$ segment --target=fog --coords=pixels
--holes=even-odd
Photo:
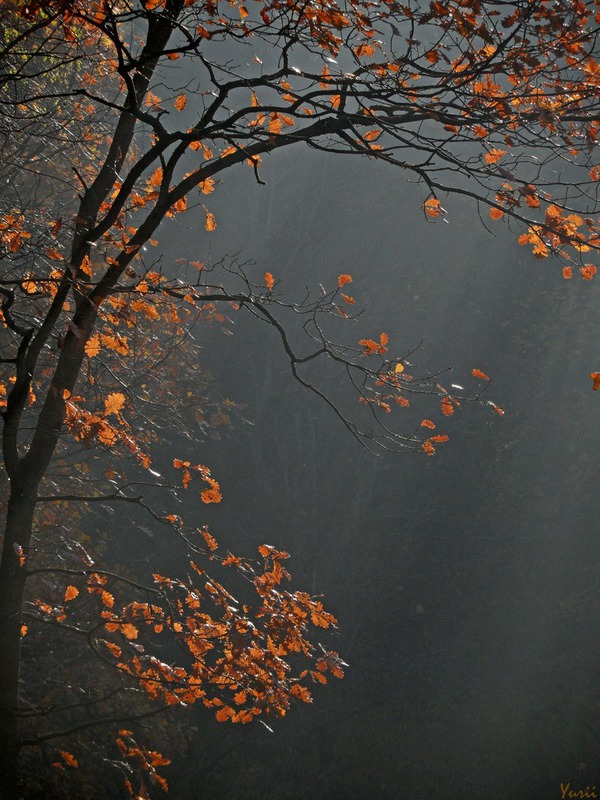
[[[451,800],[561,797],[560,783],[579,789],[598,783],[600,621],[597,507],[598,402],[587,375],[598,366],[598,338],[594,321],[597,285],[580,280],[564,281],[557,264],[536,260],[501,223],[485,224],[472,204],[448,197],[448,223],[427,223],[421,210],[424,193],[397,170],[366,161],[298,150],[275,156],[262,168],[266,186],[257,185],[247,167],[228,177],[209,200],[219,228],[211,235],[183,222],[171,224],[161,242],[165,264],[183,256],[214,263],[225,254],[256,262],[245,269],[258,281],[270,270],[283,297],[295,298],[304,286],[334,285],[340,272],[353,275],[352,294],[365,310],[359,321],[338,328],[346,342],[387,331],[394,353],[421,347],[411,360],[430,370],[453,367],[446,381],[472,386],[471,369],[482,369],[493,378],[488,395],[507,412],[502,418],[485,408],[467,405],[443,424],[451,439],[435,456],[372,454],[362,449],[326,406],[295,382],[274,330],[238,313],[227,335],[207,325],[203,362],[223,392],[246,408],[220,441],[206,441],[199,456],[223,485],[224,503],[197,511],[225,547],[249,555],[264,541],[290,552],[293,586],[322,594],[340,622],[337,635],[323,639],[350,664],[345,679],[316,692],[313,706],[297,705],[269,732],[263,727],[223,727],[200,709],[188,716],[195,733],[190,751],[177,760],[169,779],[176,798],[391,798]],[[350,387],[325,364],[316,376],[330,396],[352,408]]]

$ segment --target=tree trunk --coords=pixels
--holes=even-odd
[[[21,547],[23,555],[27,554],[31,538],[33,517],[36,503],[37,486],[22,480],[13,480],[11,486],[6,519],[5,534],[0,565],[0,641],[1,645],[0,674],[0,800],[15,800],[20,797],[18,767],[20,740],[18,717],[22,610],[26,579],[25,567],[21,565],[19,554]]]

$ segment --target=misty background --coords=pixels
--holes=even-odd
[[[325,607],[338,617],[339,632],[322,640],[348,662],[347,678],[316,691],[312,707],[299,703],[268,732],[264,726],[223,726],[202,708],[187,713],[194,735],[190,750],[176,758],[169,777],[172,797],[237,799],[372,798],[457,800],[560,797],[560,782],[582,789],[600,782],[600,597],[597,483],[598,401],[587,375],[599,367],[595,282],[565,281],[556,262],[537,260],[515,241],[518,234],[459,197],[444,200],[450,224],[426,222],[422,211],[423,191],[398,170],[368,161],[291,148],[264,162],[261,187],[247,166],[228,174],[205,204],[216,215],[217,231],[208,235],[191,213],[168,225],[160,241],[165,266],[180,257],[214,263],[226,254],[256,263],[245,268],[258,284],[269,270],[282,296],[297,300],[305,287],[336,286],[339,273],[352,274],[351,293],[365,312],[359,321],[339,326],[340,339],[356,344],[361,336],[387,332],[394,355],[421,346],[411,359],[424,370],[454,368],[442,382],[473,387],[472,368],[481,369],[493,379],[487,394],[507,412],[503,418],[484,408],[467,405],[437,429],[452,438],[434,456],[371,454],[360,447],[325,405],[295,382],[275,330],[239,312],[226,334],[211,325],[202,331],[204,368],[215,376],[219,389],[245,409],[218,441],[207,439],[194,458],[208,465],[224,491],[220,506],[196,508],[198,524],[207,522],[223,548],[251,557],[263,541],[291,553],[292,587],[325,595]],[[334,399],[352,398],[350,386],[325,364],[317,377]],[[415,400],[419,420],[430,413]],[[401,428],[403,408],[393,412]]]

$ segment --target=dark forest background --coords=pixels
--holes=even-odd
[[[483,408],[468,405],[438,429],[452,438],[435,456],[370,454],[358,445],[324,404],[295,383],[274,330],[238,313],[225,333],[210,325],[202,330],[204,367],[222,391],[244,409],[204,444],[196,459],[208,464],[224,490],[223,504],[197,509],[198,523],[208,522],[223,547],[250,556],[263,541],[290,552],[294,586],[326,595],[326,607],[338,616],[340,631],[327,641],[350,665],[345,679],[317,692],[313,706],[298,705],[269,732],[261,725],[239,728],[217,724],[202,708],[187,715],[185,724],[194,732],[191,748],[177,759],[170,776],[173,798],[291,799],[318,798],[462,799],[560,798],[560,782],[579,788],[600,782],[600,629],[598,501],[598,401],[587,375],[599,365],[595,283],[563,280],[558,264],[538,261],[516,242],[517,234],[496,222],[486,227],[486,212],[459,198],[447,199],[449,224],[426,222],[421,211],[422,191],[384,165],[297,150],[264,165],[265,186],[257,185],[249,168],[239,168],[210,199],[219,226],[213,235],[173,222],[160,240],[165,266],[181,257],[213,263],[226,254],[256,263],[245,268],[258,281],[270,270],[283,297],[299,297],[305,286],[335,285],[340,272],[353,275],[352,293],[365,312],[358,322],[339,326],[339,338],[351,342],[386,330],[395,354],[422,345],[411,359],[425,369],[454,368],[442,382],[473,386],[471,370],[478,367],[494,378],[488,395],[507,411],[502,418]],[[346,409],[355,407],[344,378],[327,369],[315,377]]]

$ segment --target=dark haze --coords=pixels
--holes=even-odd
[[[452,197],[446,204],[450,225],[426,223],[421,210],[422,192],[399,172],[377,164],[296,150],[265,165],[266,186],[257,186],[249,169],[241,169],[219,188],[212,205],[219,227],[212,235],[178,226],[162,238],[164,258],[199,258],[210,263],[228,254],[256,261],[246,270],[257,280],[270,270],[283,296],[295,298],[304,286],[334,285],[340,272],[353,275],[352,293],[365,311],[359,322],[338,328],[345,342],[387,331],[393,352],[402,353],[423,343],[411,360],[430,370],[453,367],[444,384],[473,385],[473,367],[493,377],[489,396],[507,411],[504,417],[467,405],[442,427],[452,438],[434,457],[373,455],[364,451],[322,403],[295,382],[273,329],[235,313],[232,337],[207,329],[204,360],[225,394],[247,407],[231,431],[200,454],[222,483],[225,499],[219,508],[199,510],[224,547],[250,555],[265,541],[290,552],[294,586],[321,593],[339,621],[339,633],[327,642],[350,664],[346,679],[317,692],[313,706],[298,705],[269,732],[262,726],[239,729],[218,725],[201,710],[188,719],[197,729],[192,748],[171,778],[174,798],[254,798],[376,798],[456,800],[561,797],[561,783],[580,790],[600,783],[600,695],[597,684],[600,649],[597,500],[598,399],[587,375],[598,366],[594,283],[563,280],[557,264],[536,261],[503,224],[490,222],[486,233],[475,206]],[[352,409],[351,388],[324,365],[319,378],[330,394]],[[403,409],[394,412],[400,426]]]

